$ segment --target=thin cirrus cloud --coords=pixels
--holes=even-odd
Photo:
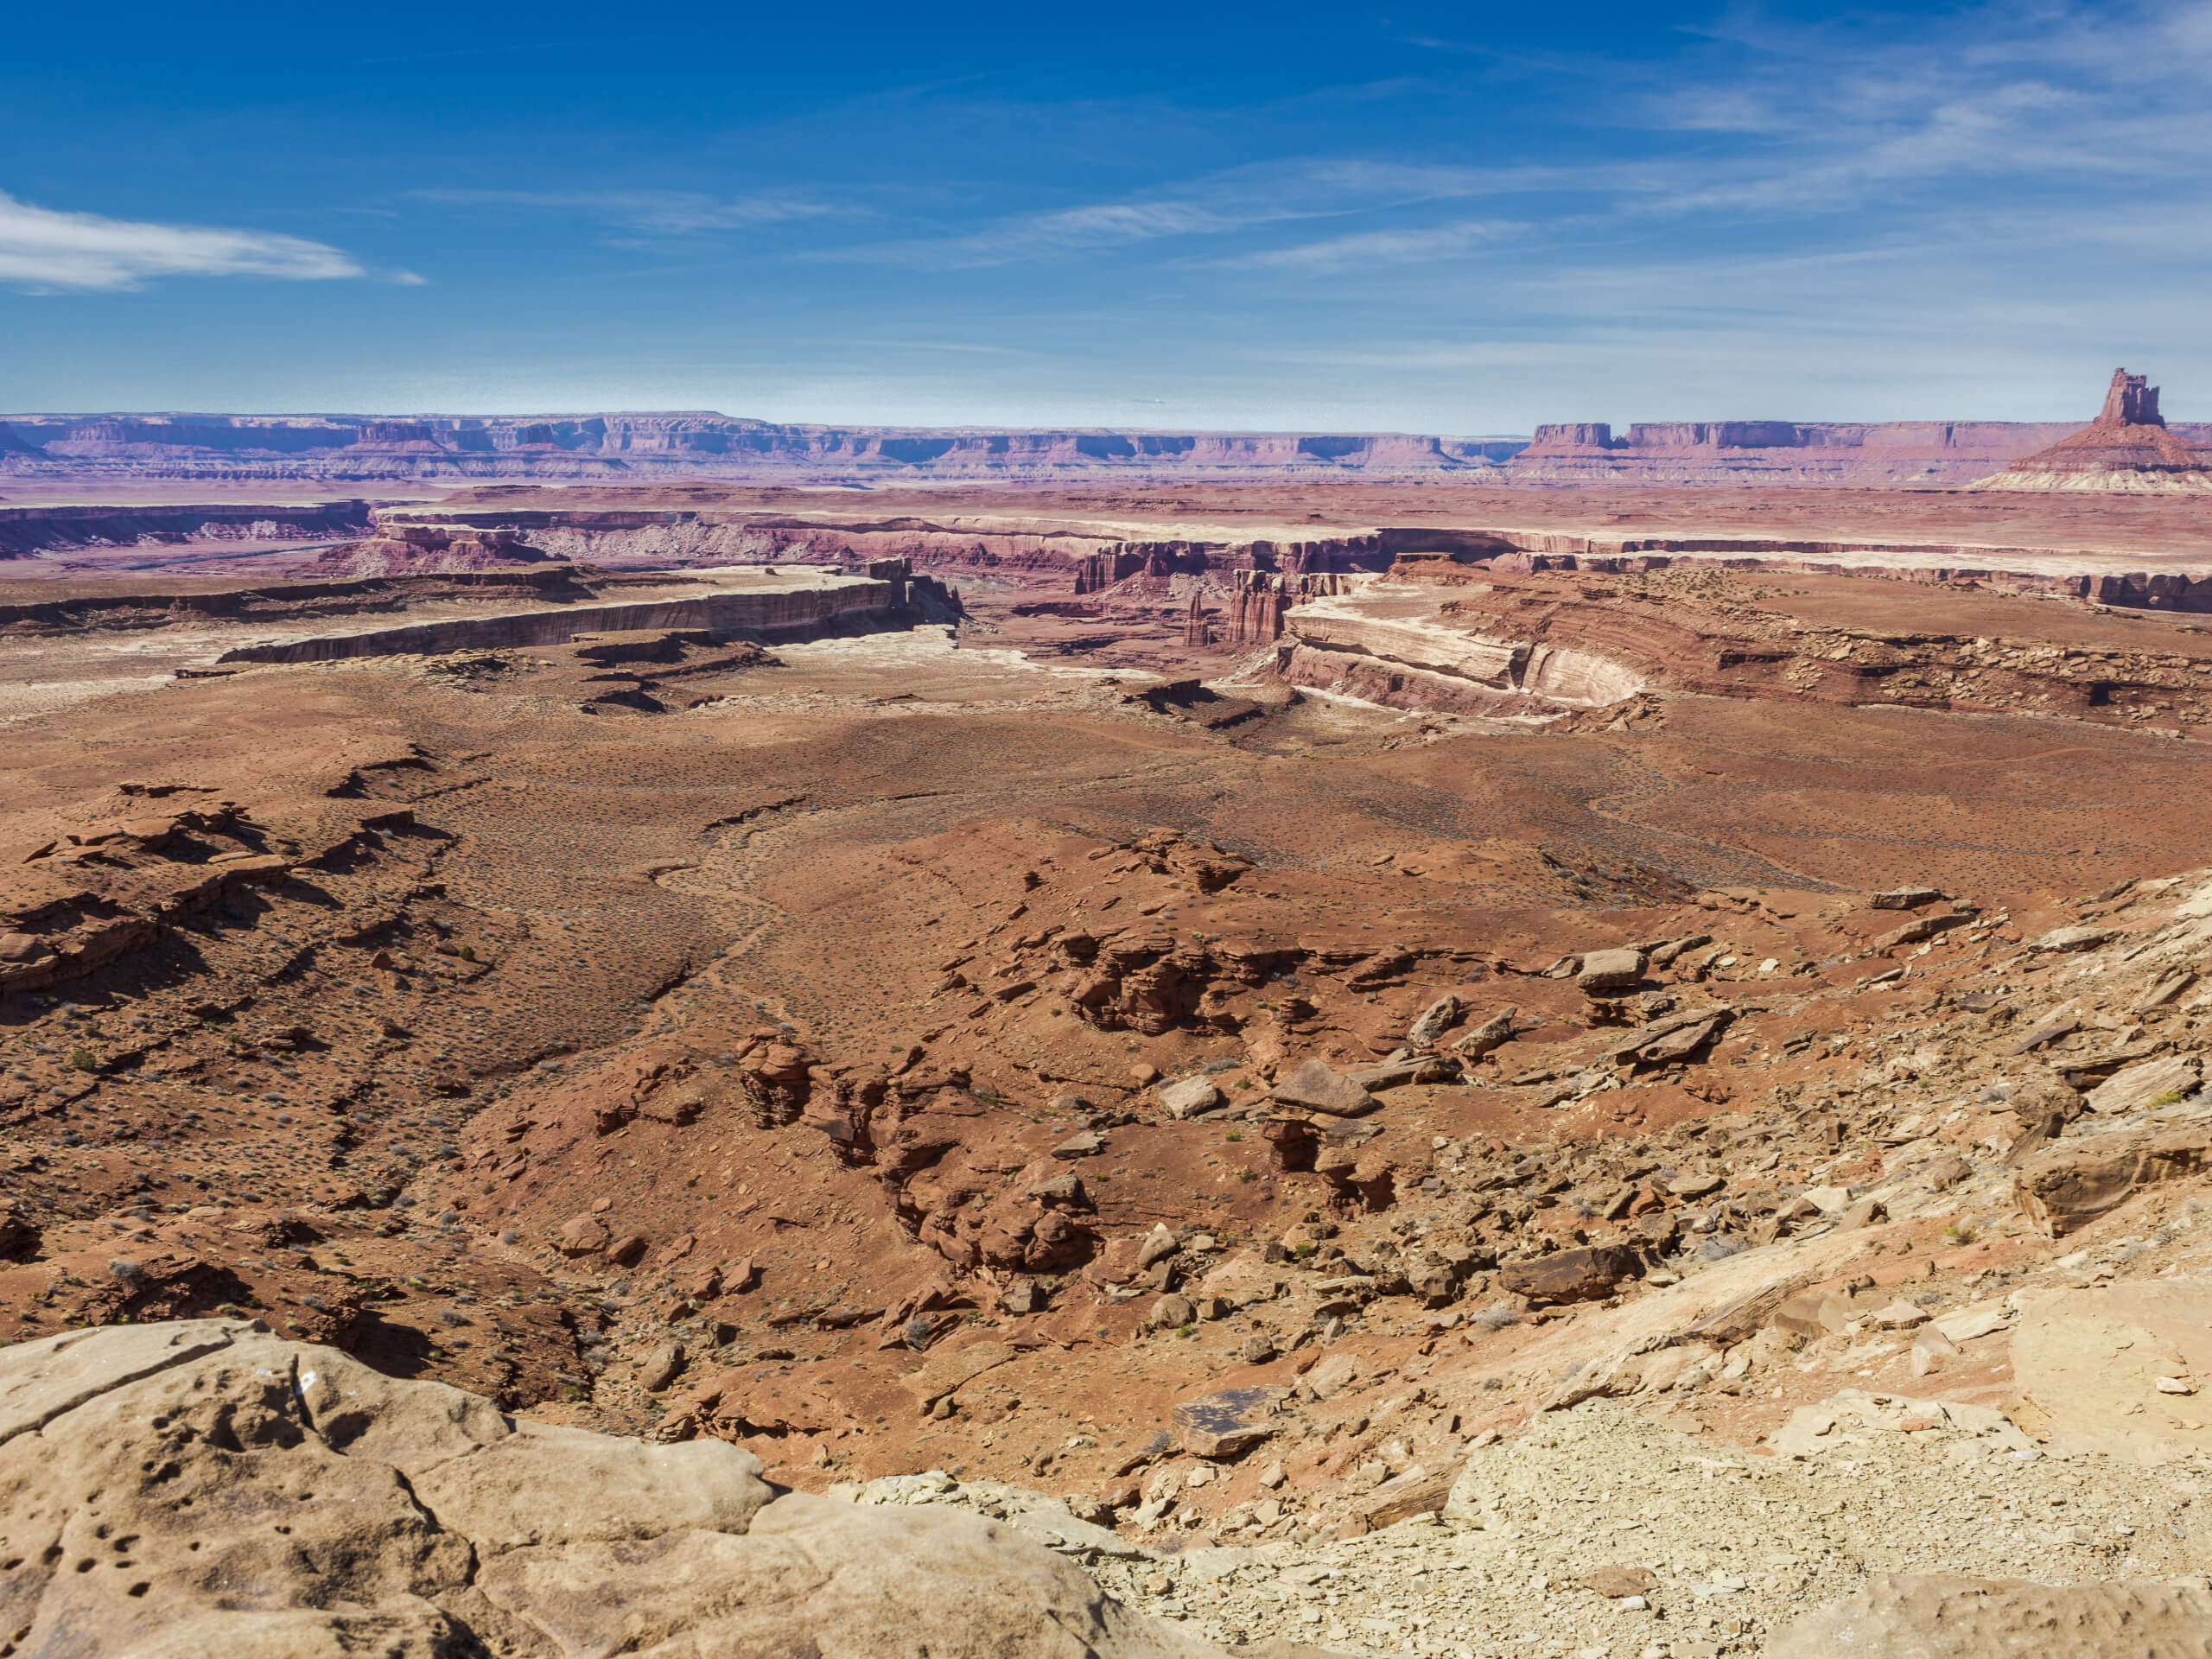
[[[175,276],[240,276],[308,281],[365,277],[369,273],[348,254],[321,243],[283,234],[113,219],[93,213],[47,209],[0,193],[0,282],[36,291],[118,291],[140,288],[150,278]],[[410,273],[401,272],[393,280],[417,282]]]
[[[1495,175],[1477,168],[1348,161],[1253,164],[1134,198],[998,219],[977,231],[944,237],[912,238],[833,251],[820,257],[848,261],[949,270],[982,268],[1177,238],[1230,234],[1289,221],[1338,217],[1489,194],[1502,188]]]
[[[581,216],[639,235],[681,237],[837,215],[853,211],[797,192],[765,192],[727,198],[692,192],[641,190],[637,191],[549,192],[448,188],[415,191],[415,199],[452,207]]]
[[[1521,222],[1503,220],[1464,220],[1428,228],[1367,232],[1231,257],[1211,263],[1222,267],[1285,270],[1318,275],[1381,266],[1410,264],[1454,258],[1513,238],[1529,228]]]

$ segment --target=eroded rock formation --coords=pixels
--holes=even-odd
[[[322,555],[317,563],[336,574],[351,576],[379,576],[439,574],[459,570],[486,570],[545,562],[550,556],[525,543],[518,530],[417,524],[380,526],[375,537],[341,546]]]
[[[355,499],[321,503],[314,506],[231,505],[201,506],[48,505],[0,506],[0,560],[112,548],[161,548],[190,543],[289,543],[321,541],[359,535],[371,523],[368,502]],[[0,456],[10,452],[0,440]]]
[[[2212,493],[2212,446],[2191,441],[2168,428],[2158,410],[2158,389],[2122,368],[2116,370],[2097,419],[2088,426],[1973,485],[1977,490],[2069,491],[2114,493]]]

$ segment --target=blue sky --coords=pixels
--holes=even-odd
[[[2212,0],[1847,10],[1825,5],[1527,4],[747,6],[142,4],[14,15],[0,64],[0,409],[505,412],[701,408],[789,421],[1522,432],[1546,419],[2087,417],[2119,363],[2164,384],[2169,416],[2212,419]]]

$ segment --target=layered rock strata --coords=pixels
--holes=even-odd
[[[435,416],[397,419],[345,415],[288,416],[133,415],[96,416],[14,416],[0,427],[0,470],[111,477],[603,479],[762,476],[843,482],[873,476],[1036,477],[1128,474],[1264,478],[1271,475],[1494,474],[1524,440],[1402,434],[1171,433],[1103,429],[992,430],[791,425],[695,411],[517,417]]]
[[[1065,579],[1077,596],[1163,590],[1181,576],[1280,575],[1287,595],[1294,579],[1376,573],[1402,565],[1480,564],[1510,572],[1559,569],[1646,572],[1692,563],[1856,575],[2091,598],[2101,603],[2164,609],[2212,609],[2212,575],[2111,571],[2112,558],[2065,549],[1858,538],[1569,531],[1510,525],[1359,525],[1297,540],[1277,532],[1238,534],[1230,524],[1208,535],[1129,540],[1124,521],[1109,518],[1049,518],[1002,512],[875,518],[843,511],[737,506],[578,507],[459,505],[378,509],[378,535],[440,524],[456,533],[518,531],[531,546],[575,562],[688,566],[791,561],[830,562],[851,570],[883,557],[906,558],[914,569],[962,569],[1020,579]]]
[[[310,506],[238,505],[200,506],[69,505],[0,505],[0,561],[75,550],[137,547],[159,548],[192,543],[299,543],[357,536],[370,524],[370,507],[364,499],[328,501]]]
[[[2024,710],[2101,722],[2133,722],[2171,732],[2195,728],[2212,718],[2212,651],[2189,630],[2137,639],[2120,623],[2109,635],[2063,643],[2035,636],[2031,614],[2004,614],[2001,601],[1975,601],[1948,626],[1933,613],[1916,627],[1853,620],[1847,607],[1864,602],[1847,580],[1770,598],[1738,585],[1700,590],[1713,578],[1695,571],[1508,575],[1493,565],[1487,575],[1463,571],[1443,582],[1375,583],[1350,598],[1293,610],[1274,672],[1291,683],[1335,688],[1388,706],[1469,714],[1548,713],[1603,707],[1652,690],[1740,698],[1897,705],[1983,713]]]
[[[1983,474],[1993,462],[2011,460],[2058,435],[2066,429],[2045,423],[1921,422],[1863,424],[1767,421],[1637,423],[1617,437],[1608,423],[1538,425],[1533,442],[1508,461],[1505,471],[1515,481],[1558,486],[1620,481],[1666,486],[1726,481],[1745,484],[1955,486]]]
[[[1383,706],[1500,717],[1542,716],[1622,702],[1643,690],[1645,677],[1622,661],[1571,646],[1513,638],[1471,625],[1471,619],[1436,609],[1402,589],[1378,588],[1341,599],[1319,601],[1290,612],[1271,671],[1286,683],[1332,690]]]
[[[931,579],[822,576],[805,586],[718,594],[656,602],[584,606],[455,620],[232,648],[218,659],[222,663],[302,663],[346,658],[558,644],[585,634],[676,629],[700,631],[717,642],[744,639],[793,640],[910,626],[925,597],[947,606],[950,597]]]
[[[1640,423],[1618,436],[1602,422],[1541,425],[1534,439],[1417,435],[946,429],[789,425],[696,411],[521,417],[308,416],[15,416],[0,423],[0,474],[124,480],[149,478],[540,480],[597,482],[721,478],[848,484],[928,479],[1301,480],[1330,477],[1446,479],[1554,486],[1599,482],[1949,487],[1964,485],[2065,435],[2063,424],[1942,421],[1862,423],[1773,421]]]
[[[582,572],[565,562],[416,576],[374,577],[225,587],[215,585],[83,585],[58,598],[0,604],[0,636],[67,636],[181,626],[194,628],[218,622],[289,622],[299,619],[403,612],[423,604],[454,600],[482,602],[550,603],[592,598],[619,582],[588,583]]]
[[[379,526],[376,535],[366,540],[348,543],[322,555],[317,564],[335,573],[353,576],[424,575],[499,569],[547,562],[550,556],[525,543],[519,530],[409,524]]]

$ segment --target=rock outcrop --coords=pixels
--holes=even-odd
[[[461,1389],[386,1377],[338,1351],[282,1340],[257,1322],[201,1320],[71,1332],[0,1351],[0,1523],[9,1559],[0,1589],[0,1654],[66,1659],[213,1659],[220,1655],[531,1656],[809,1654],[835,1659],[927,1654],[989,1659],[1205,1659],[1220,1649],[1123,1608],[1077,1566],[1016,1527],[946,1510],[868,1507],[780,1491],[749,1452],[717,1440],[658,1445],[518,1420]]]
[[[1647,693],[1684,692],[1743,699],[1898,704],[1974,712],[2028,709],[2101,722],[2145,722],[2171,730],[2212,718],[2194,633],[2146,634],[2135,622],[2121,624],[2095,650],[2033,639],[2024,614],[1956,591],[1929,592],[1908,609],[1877,603],[1872,584],[1809,571],[1780,591],[1694,569],[1513,571],[1505,559],[1369,584],[1346,597],[1290,611],[1273,671],[1293,684],[1330,687],[1389,706],[1454,713],[1546,718],[1574,709],[1602,709]],[[2115,597],[2125,608],[2212,608],[2212,583],[2174,576]]]
[[[2212,1653],[2212,1598],[2201,1585],[2103,1583],[2057,1586],[2018,1580],[1995,1581],[1885,1573],[1871,1579],[1863,1588],[1788,1628],[1764,1649],[1769,1659],[1823,1659],[1847,1654],[1860,1659],[1986,1659],[1997,1655],[2037,1655],[2038,1659],[2113,1659],[2113,1655],[2159,1656],[2159,1659],[2197,1659]]]
[[[2115,371],[2103,407],[2092,424],[1971,486],[1977,490],[2059,491],[2120,493],[2212,493],[2212,446],[2190,441],[2169,429],[2158,410],[2158,389],[2149,385],[2145,376],[2130,375],[2122,368]]]
[[[296,663],[564,642],[581,636],[670,629],[701,631],[718,640],[753,638],[799,639],[910,626],[915,610],[911,584],[902,575],[881,580],[810,573],[781,586],[656,602],[572,607],[296,639],[281,644],[241,646],[223,654],[221,663]],[[943,593],[925,577],[919,584]]]
[[[321,556],[317,566],[346,576],[384,576],[485,570],[546,562],[550,556],[525,543],[520,531],[506,529],[410,524],[381,527],[373,537],[334,548]]]
[[[1287,614],[1271,671],[1287,684],[1329,689],[1386,706],[1509,718],[1548,718],[1570,709],[1607,706],[1636,696],[1646,683],[1637,668],[1607,656],[1547,643],[1536,643],[1465,622],[1450,604],[1438,605],[1393,585],[1301,607]]]
[[[365,499],[349,499],[310,505],[42,505],[0,507],[0,560],[113,548],[157,548],[196,543],[277,545],[359,536],[370,524],[370,507]],[[0,437],[0,458],[11,453],[3,437]],[[14,454],[28,453],[19,442]]]

